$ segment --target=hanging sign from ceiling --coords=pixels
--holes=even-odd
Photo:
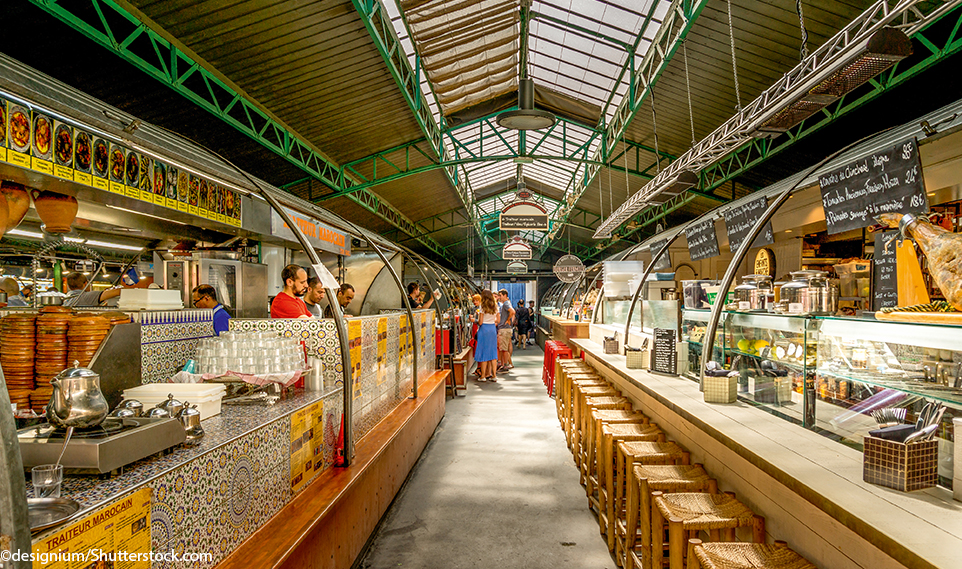
[[[506,271],[509,274],[524,274],[528,272],[528,268],[527,264],[523,261],[515,260],[517,261],[511,261],[507,264]]]
[[[652,261],[655,265],[652,270],[656,272],[664,270],[669,270],[672,268],[672,264],[670,256],[670,252],[666,250],[663,255],[656,260],[655,257],[668,242],[668,238],[654,242],[649,246],[649,250],[652,257]]]
[[[689,226],[685,230],[690,257],[692,261],[705,259],[720,255],[720,253],[714,221],[710,219],[705,222]]]
[[[503,231],[513,231],[532,230],[547,231],[549,227],[549,223],[547,211],[544,207],[537,203],[525,201],[517,201],[503,208],[500,214],[499,219],[499,228]]]
[[[569,254],[562,257],[557,261],[553,268],[553,272],[558,279],[564,282],[571,283],[580,279],[585,271],[584,265],[578,257]]]
[[[922,177],[922,171],[916,139],[911,138],[860,159],[819,177],[828,235],[870,226],[875,223],[875,216],[885,213],[928,213],[929,209]]]
[[[504,244],[502,251],[502,258],[507,260],[532,259],[532,247],[526,242],[519,237],[515,237]]]
[[[768,206],[767,197],[762,197],[756,200],[731,208],[724,213],[724,217],[729,241],[729,247],[732,252],[737,251],[742,242],[763,215]],[[771,224],[769,221],[753,242],[751,247],[759,247],[773,243],[774,239]]]

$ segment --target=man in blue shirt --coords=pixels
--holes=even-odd
[[[213,309],[213,325],[216,336],[229,329],[229,320],[231,316],[217,300],[216,292],[214,288],[207,284],[202,284],[194,288],[192,292],[192,305],[197,308]]]

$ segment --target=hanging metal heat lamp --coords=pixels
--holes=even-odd
[[[504,112],[497,115],[496,122],[502,127],[517,130],[537,130],[549,128],[555,124],[556,118],[552,113],[534,108],[534,81],[528,78],[519,80],[518,99],[518,109]]]

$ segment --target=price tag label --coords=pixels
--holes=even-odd
[[[109,184],[109,191],[116,194],[124,195],[124,186],[118,182],[110,181]]]
[[[789,303],[789,314],[799,314],[803,313],[803,307],[802,303]]]
[[[32,163],[31,168],[36,171],[42,173],[49,175],[54,175],[53,165],[51,162],[34,157],[32,159]]]
[[[7,160],[10,163],[20,167],[29,168],[31,164],[30,158],[27,154],[21,153],[13,150],[9,150]]]
[[[65,180],[73,180],[73,169],[64,166],[58,165],[54,165],[54,174],[58,177]]]
[[[738,304],[738,309],[744,311],[750,310],[751,309],[751,305],[750,301],[739,301]]]
[[[93,186],[93,180],[91,175],[83,172],[78,171],[74,171],[74,181],[81,184],[88,186]]]

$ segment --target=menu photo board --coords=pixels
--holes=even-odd
[[[881,231],[874,234],[873,276],[872,285],[872,310],[877,311],[884,307],[893,307],[898,305],[897,243],[894,237],[898,235],[898,231]],[[885,242],[889,242],[887,250]]]
[[[668,239],[664,239],[652,243],[649,247],[650,254],[654,265],[652,269],[653,272],[657,272],[665,270],[671,270],[672,266],[670,255],[670,251],[666,250],[657,260],[655,257],[668,243]]]
[[[701,260],[721,255],[720,253],[714,221],[710,219],[700,223],[688,226],[685,230],[690,257],[692,261]]]
[[[921,164],[916,139],[911,138],[859,159],[835,170],[819,176],[823,207],[825,214],[828,234],[835,234],[876,224],[875,217],[884,213],[928,213],[928,203],[923,181]]]
[[[672,329],[666,329],[656,328],[654,331],[654,339],[650,361],[651,371],[657,373],[669,375],[677,375],[677,360],[676,331]]]
[[[96,567],[122,567],[132,569],[147,569],[151,568],[151,488],[143,488],[119,498],[96,510],[60,527],[54,533],[33,542],[32,551],[36,567],[55,569],[66,569]],[[155,551],[154,555],[162,553]]]
[[[747,203],[731,208],[724,213],[725,224],[729,242],[729,247],[732,252],[737,251],[746,237],[762,217],[768,206],[767,197],[761,197]],[[774,243],[774,238],[771,223],[767,222],[752,244],[752,247],[759,247]]]
[[[200,176],[188,175],[177,167],[67,122],[53,119],[42,111],[0,99],[0,161],[74,183],[190,214],[236,227],[242,227],[241,197],[239,193]],[[199,209],[196,199],[190,203],[191,190],[195,185],[199,195],[200,185],[206,185],[205,206]]]

